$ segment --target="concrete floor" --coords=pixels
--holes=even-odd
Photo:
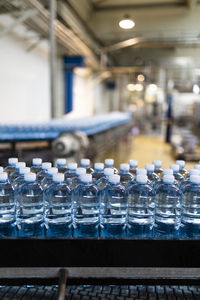
[[[163,137],[157,136],[153,136],[137,135],[139,136],[132,137],[127,142],[126,140],[122,142],[114,149],[106,154],[106,158],[114,158],[116,167],[119,168],[119,163],[127,163],[131,159],[135,159],[139,161],[139,167],[144,167],[146,163],[151,163],[155,159],[161,160],[163,168],[168,168],[170,164],[175,163],[175,159],[174,159],[172,154],[171,145],[164,142]],[[186,167],[189,171],[194,165],[194,163],[187,162]]]

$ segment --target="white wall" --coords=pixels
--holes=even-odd
[[[50,116],[49,78],[48,54],[44,47],[40,45],[30,52],[27,52],[27,46],[23,40],[13,34],[8,34],[0,38],[0,122],[9,121],[39,121],[48,120]]]

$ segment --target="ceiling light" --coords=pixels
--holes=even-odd
[[[130,83],[126,85],[128,86],[127,87],[128,91],[130,91],[131,92],[136,90],[136,85],[131,83]]]
[[[199,85],[195,84],[193,86],[193,93],[195,94],[199,94],[200,90],[200,89]]]
[[[130,29],[134,27],[135,26],[135,22],[131,19],[130,18],[130,17],[126,15],[121,21],[120,19],[119,25],[121,28],[126,29]]]
[[[135,89],[138,93],[139,92],[143,90],[143,85],[139,83],[135,85]]]
[[[151,91],[152,92],[156,92],[158,88],[156,84],[149,84],[149,88]]]
[[[141,82],[142,82],[146,79],[145,78],[143,74],[139,74],[137,77],[137,80]]]

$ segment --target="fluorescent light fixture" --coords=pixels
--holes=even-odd
[[[120,19],[119,25],[120,27],[127,30],[133,28],[135,26],[135,22],[131,19],[130,18],[130,17],[126,15],[121,21]]]
[[[127,90],[131,92],[135,91],[136,89],[135,85],[136,86],[137,85],[130,83],[128,84],[127,85]]]
[[[193,86],[193,93],[195,94],[199,94],[200,90],[200,89],[199,85],[195,84]]]

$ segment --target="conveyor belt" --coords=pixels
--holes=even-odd
[[[84,132],[88,136],[99,133],[117,126],[130,122],[133,116],[129,113],[113,112],[113,113],[91,116],[91,117],[75,119],[65,119],[67,118],[54,119],[48,122],[38,123],[27,123],[13,124],[15,123],[6,124],[0,123],[0,142],[18,141],[37,140],[52,140],[58,137],[62,132],[80,131]]]

